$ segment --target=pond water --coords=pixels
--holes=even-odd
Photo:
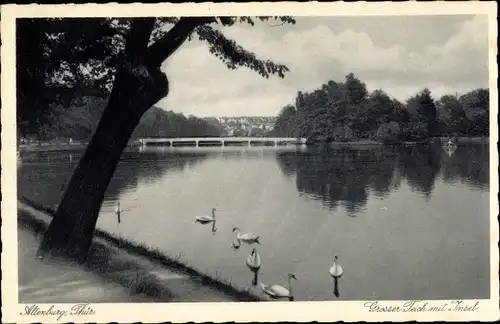
[[[259,286],[252,287],[253,273],[245,266],[245,259],[255,246],[263,263],[258,275],[258,282],[287,286],[287,273],[294,273],[298,280],[293,282],[294,300],[372,300],[489,298],[489,153],[488,145],[471,145],[458,146],[455,152],[449,154],[440,147],[421,146],[372,148],[368,149],[237,147],[227,148],[157,148],[125,152],[107,192],[97,226],[116,235],[142,242],[173,255],[181,255],[181,259],[203,272],[231,279],[233,284],[261,291]],[[59,204],[62,185],[67,182],[79,159],[80,152],[25,153],[18,169],[18,194],[47,205]],[[231,247],[235,236],[233,225],[260,236],[260,244],[243,245],[238,250]],[[338,294],[334,294],[333,282],[328,271],[336,254],[345,272],[338,282]],[[213,207],[217,208],[217,232],[212,233],[212,226],[195,224],[195,216],[210,214]],[[119,224],[113,211],[118,200],[124,210]]]

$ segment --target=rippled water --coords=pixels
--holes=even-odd
[[[168,148],[124,153],[106,196],[98,223],[99,228],[161,249],[173,255],[182,254],[182,259],[200,270],[228,278],[240,287],[252,287],[253,274],[246,268],[245,259],[254,246],[258,249],[263,263],[258,278],[261,283],[287,285],[287,274],[292,271],[299,280],[292,283],[295,300],[328,300],[489,298],[489,157],[487,145],[465,145],[449,156],[441,147],[423,147],[355,149],[316,148],[303,150],[267,148]],[[59,204],[62,183],[67,182],[78,161],[79,153],[58,152],[54,153],[23,153],[22,164],[18,170],[18,194],[48,205]],[[235,237],[233,226],[261,235],[261,245],[243,245],[237,251],[230,246]],[[332,280],[328,271],[336,254],[345,272],[339,282],[339,297],[334,296]],[[210,214],[212,207],[217,207],[217,232],[212,234],[211,227],[193,223],[196,215]],[[119,199],[124,210],[119,225],[112,210]]]

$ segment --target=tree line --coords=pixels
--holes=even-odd
[[[18,127],[19,138],[29,138],[43,141],[62,140],[70,138],[77,140],[89,140],[95,131],[106,105],[106,98],[97,96],[83,96],[72,100],[67,107],[61,104],[51,104],[49,112],[44,119],[29,120],[30,116],[21,116],[29,119],[23,121]],[[222,131],[221,126],[193,116],[187,117],[180,113],[169,111],[153,106],[142,117],[138,125],[131,136],[131,141],[141,137],[187,137],[191,136],[202,137],[219,136]],[[34,126],[29,128],[22,127],[23,123]]]
[[[462,95],[445,95],[436,100],[429,89],[424,89],[403,103],[379,89],[369,93],[365,84],[352,73],[345,77],[345,82],[329,81],[310,93],[298,92],[294,105],[287,105],[282,108],[277,118],[273,135],[307,138],[311,141],[331,142],[336,141],[341,142],[363,140],[372,140],[388,143],[425,140],[431,137],[450,136],[471,136],[478,137],[489,136],[489,89],[477,89]]]

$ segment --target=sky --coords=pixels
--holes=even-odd
[[[342,82],[350,71],[367,85],[368,90],[382,89],[392,97],[404,101],[426,87],[430,89],[436,99],[445,94],[460,94],[481,87],[488,87],[488,21],[486,15],[435,15],[431,16],[383,16],[297,17],[295,25],[271,26],[277,23],[273,21],[257,23],[254,27],[242,24],[221,29],[225,35],[261,58],[287,65],[290,70],[282,80],[277,76],[266,79],[245,67],[229,71],[221,61],[209,53],[207,44],[197,40],[186,43],[162,65],[162,70],[167,74],[170,84],[170,94],[156,105],[161,108],[199,117],[216,116],[276,116],[284,105],[293,104],[298,91],[308,92],[316,89],[329,80]]]

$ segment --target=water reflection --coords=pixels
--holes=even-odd
[[[292,170],[296,172],[296,185],[298,190],[315,199],[321,200],[329,208],[334,209],[340,204],[345,207],[349,215],[353,217],[364,208],[368,199],[369,190],[372,189],[379,197],[387,194],[391,187],[396,155],[393,149],[389,148],[384,150],[356,150],[348,148],[336,149],[327,148],[317,152],[312,150],[305,153],[280,153],[276,155],[282,170],[288,175],[292,175]]]
[[[120,224],[121,222],[121,216],[122,210],[120,206],[120,202],[118,202],[116,207],[114,211],[117,217],[117,223]]]
[[[152,185],[163,178],[170,171],[182,171],[193,168],[202,161],[215,156],[224,160],[228,159],[249,158],[253,159],[274,155],[283,174],[287,177],[294,177],[298,191],[310,199],[321,201],[324,206],[334,211],[339,205],[345,208],[349,216],[355,217],[364,210],[370,194],[379,198],[385,198],[391,191],[400,187],[401,181],[405,181],[412,189],[428,199],[432,193],[437,177],[441,176],[444,182],[450,184],[464,183],[479,189],[487,189],[489,180],[489,155],[488,146],[483,143],[457,146],[452,155],[448,155],[441,147],[428,145],[400,147],[380,147],[371,149],[339,148],[273,150],[264,148],[253,149],[215,150],[211,148],[164,150],[145,150],[141,152],[124,152],[116,172],[106,192],[106,200],[117,201],[119,196],[129,192],[134,192],[142,184]],[[20,196],[27,196],[52,206],[57,206],[60,198],[81,154],[80,152],[23,152],[23,162],[19,167],[19,180],[18,192]],[[44,183],[44,190],[34,190],[30,183]],[[61,195],[52,195],[56,191],[60,191]],[[213,233],[217,231],[215,224],[212,229]]]
[[[333,295],[338,298],[340,297],[340,295],[338,283],[339,279],[337,278],[333,278]]]
[[[259,270],[251,270],[252,274],[253,272],[253,276],[252,283],[251,281],[252,286],[257,286],[258,282],[258,278]]]
[[[437,146],[433,147],[429,145],[423,145],[421,146],[412,146],[399,148],[399,155],[400,157],[398,167],[407,182],[413,190],[420,193],[428,198],[431,194],[434,187],[436,178],[440,171],[443,149]]]
[[[282,173],[289,177],[296,176],[296,188],[308,197],[320,201],[329,208],[335,210],[340,204],[344,207],[350,216],[354,217],[365,208],[370,193],[379,198],[384,198],[393,190],[400,186],[402,180],[406,181],[413,191],[417,192],[428,198],[432,193],[436,179],[441,174],[445,182],[463,182],[481,189],[487,188],[489,179],[488,145],[470,145],[459,146],[451,157],[445,154],[440,146],[379,147],[371,149],[340,148],[324,148],[320,150],[312,149],[305,152],[277,152],[276,157]]]
[[[232,248],[235,249],[235,250],[240,248],[241,246],[241,241],[239,239],[235,239],[232,244]]]
[[[117,201],[119,196],[129,192],[134,192],[142,184],[152,185],[163,178],[170,171],[182,171],[193,168],[202,161],[215,156],[223,160],[245,158],[254,159],[275,156],[281,171],[288,178],[294,177],[298,191],[310,199],[321,201],[323,205],[334,211],[339,205],[345,208],[349,216],[355,217],[365,209],[370,194],[379,198],[385,198],[391,191],[400,187],[401,181],[405,181],[412,189],[428,199],[432,193],[437,177],[441,176],[444,182],[450,184],[464,183],[479,189],[487,189],[489,178],[489,155],[488,146],[483,144],[472,144],[458,146],[452,155],[448,155],[440,146],[377,147],[372,149],[338,148],[273,150],[264,148],[252,149],[215,150],[211,148],[155,150],[124,152],[116,172],[106,192],[106,200]],[[23,162],[19,167],[19,180],[18,192],[20,196],[27,196],[51,206],[57,206],[80,156],[82,152],[24,152],[22,156]],[[44,183],[44,190],[36,190],[29,183]],[[52,195],[56,191],[60,191],[61,195]],[[212,233],[217,231],[214,223]]]
[[[489,151],[487,146],[483,145],[473,145],[465,147],[459,146],[451,156],[444,156],[442,160],[441,172],[444,183],[455,183],[460,182],[465,183],[479,189],[485,189],[489,188]]]
[[[132,151],[123,153],[117,169],[106,191],[106,200],[115,203],[122,194],[135,192],[141,183],[153,184],[163,178],[170,171],[182,171],[188,168],[192,168],[209,156],[209,152],[186,152],[180,151],[167,153],[159,151],[143,153]],[[67,183],[70,179],[78,163],[70,162],[70,155],[73,162],[81,157],[82,152],[31,152],[23,154],[23,161],[18,170],[18,196],[24,196],[50,206],[57,206]],[[43,184],[43,190],[31,184],[34,183]],[[61,192],[61,195],[54,195],[53,192]]]

